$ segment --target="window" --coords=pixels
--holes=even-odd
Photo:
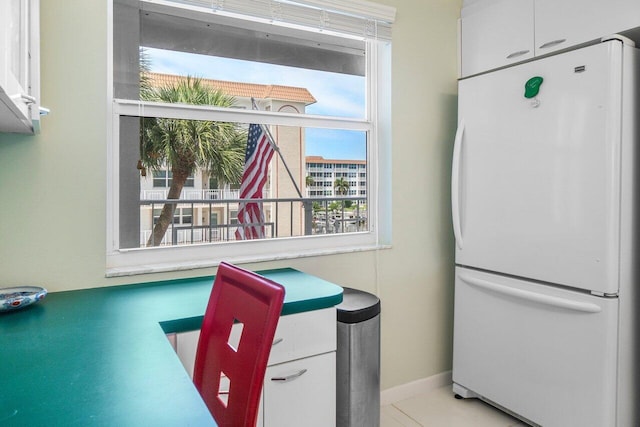
[[[160,170],[153,170],[153,187],[157,188],[158,187],[166,188],[171,187],[172,183],[172,172],[165,169]],[[184,187],[194,187],[194,175],[189,175],[184,183]]]
[[[334,191],[334,170],[342,170],[341,179],[357,177],[347,170],[368,166],[369,175],[361,178],[384,182],[390,179],[387,161],[390,151],[390,31],[395,9],[363,0],[328,2],[321,0],[227,0],[223,2],[199,0],[112,0],[110,31],[114,53],[109,60],[112,78],[109,175],[107,276],[215,265],[221,259],[261,260],[376,247],[389,240],[390,184],[370,185],[370,195],[354,189]],[[349,194],[354,217],[360,217],[357,228],[315,227],[313,206],[307,197],[326,198],[325,206],[337,201],[336,194]],[[261,174],[260,195],[247,196],[242,180],[247,141],[252,141],[253,129],[257,129],[273,154],[258,154]],[[260,232],[248,239],[246,230],[252,227]],[[318,162],[323,159],[344,159],[342,163]],[[356,186],[356,181],[344,181],[344,185]],[[316,162],[306,163],[305,158],[316,158]],[[274,249],[274,238],[282,243]],[[308,181],[308,177],[327,181]]]
[[[177,207],[174,212],[173,221],[174,224],[192,224],[192,209],[184,207]],[[161,208],[153,208],[153,223],[156,224],[161,214]]]

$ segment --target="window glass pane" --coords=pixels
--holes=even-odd
[[[193,209],[191,208],[181,208],[180,217],[180,223],[183,224],[191,224],[192,222],[192,217]]]
[[[161,170],[159,171],[153,171],[153,187],[167,187],[166,170]]]
[[[27,39],[24,36],[25,32],[24,23],[24,17],[27,12],[24,6],[24,2],[20,0],[10,0],[10,11],[8,21],[9,26],[7,34],[10,38],[10,42],[5,45],[9,47],[9,51],[7,56],[9,65],[12,74],[25,89],[27,87],[26,74],[24,69],[25,61],[24,55],[27,50],[24,46]]]
[[[129,152],[141,153],[139,170],[130,160],[120,171],[125,175],[137,174],[136,185],[122,183],[120,187],[120,223],[129,223],[131,218],[138,218],[136,226],[121,230],[121,247],[126,248],[225,242],[237,240],[260,239],[368,231],[366,179],[350,180],[346,171],[366,165],[367,141],[366,132],[272,125],[267,133],[258,126],[242,123],[149,117],[139,118],[122,116],[121,121],[121,159]],[[259,135],[258,151],[247,161],[247,143],[255,139],[249,135],[257,126]],[[272,152],[269,158],[269,133],[283,158]],[[250,183],[259,174],[262,185],[247,193]],[[247,180],[246,165],[256,165],[257,172]],[[156,184],[163,179],[167,186],[160,190]],[[198,158],[206,152],[209,158]],[[336,146],[336,134],[341,138]],[[198,134],[197,140],[189,139]]]
[[[158,49],[144,48],[149,73],[143,75],[150,86],[159,87],[172,84],[178,79],[188,76],[200,78],[205,85],[215,88],[235,99],[235,103],[222,106],[238,108],[267,110],[275,112],[300,113],[356,118],[365,118],[365,77],[256,62]],[[256,100],[255,109],[251,103],[251,96]],[[153,100],[167,102],[161,98]]]
[[[251,97],[255,98],[258,109],[279,112],[293,112],[354,118],[365,118],[366,62],[366,41],[351,38],[262,24],[205,13],[190,12],[188,17],[178,8],[164,7],[144,10],[145,5],[134,1],[125,2],[117,1],[114,5],[114,90],[115,98],[134,99],[150,99],[161,102],[172,102],[156,94],[158,88],[174,84],[176,80],[189,76],[201,79],[205,85],[215,88],[230,97],[236,98],[236,102],[227,107],[252,109]]]
[[[153,170],[153,188],[167,188],[171,186],[172,182],[172,176],[171,172],[165,169],[163,170]],[[194,187],[194,175],[189,175],[185,182],[184,187]]]

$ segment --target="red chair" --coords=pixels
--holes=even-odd
[[[256,425],[259,403],[268,359],[278,321],[281,313],[285,292],[282,286],[256,274],[227,263],[220,263],[205,314],[196,353],[193,381],[214,418],[220,427],[233,426],[247,427]],[[229,340],[233,324],[243,329],[237,347]]]

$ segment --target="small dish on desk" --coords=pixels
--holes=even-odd
[[[25,286],[21,287],[0,288],[0,312],[10,311],[22,308],[41,300],[46,296],[47,290],[41,287],[29,286]]]

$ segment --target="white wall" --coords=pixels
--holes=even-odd
[[[382,299],[382,388],[388,388],[448,370],[451,365],[453,248],[449,202],[449,169],[456,116],[456,40],[461,0],[384,0],[397,8],[397,21],[394,27],[392,104],[393,108],[393,248],[388,250],[248,265],[252,269],[290,266],[340,284],[377,293]],[[212,274],[214,269],[113,279],[105,279],[106,217],[106,129],[107,101],[106,49],[107,43],[106,0],[41,0],[42,104],[52,110],[43,120],[39,136],[0,135],[0,287],[15,285],[42,285],[53,291],[114,285],[143,281]]]

